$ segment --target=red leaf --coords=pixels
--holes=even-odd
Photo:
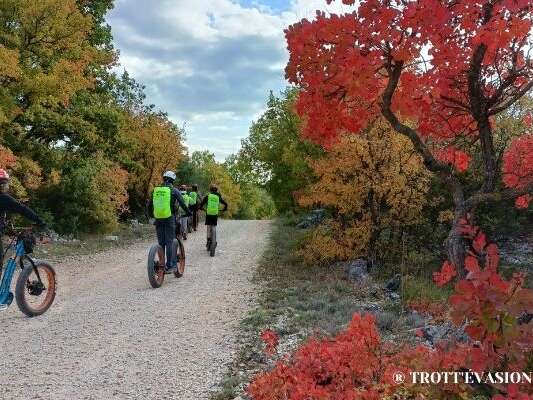
[[[526,209],[528,208],[530,203],[533,198],[531,195],[527,194],[517,198],[515,201],[515,206],[520,209]]]
[[[523,121],[526,126],[530,128],[533,126],[533,113],[529,112],[524,116]]]
[[[493,243],[492,243],[487,246],[486,250],[487,256],[486,264],[488,268],[492,269],[496,269],[499,263],[499,251],[497,246]]]
[[[434,280],[439,287],[441,287],[450,282],[453,277],[457,275],[456,271],[454,267],[450,262],[446,261],[443,265],[440,272],[434,272],[433,277]]]
[[[473,242],[473,246],[475,250],[479,253],[481,253],[484,249],[486,245],[486,237],[484,233],[480,232],[474,239]]]
[[[467,256],[465,260],[465,269],[469,270],[468,271],[473,273],[481,271],[480,270],[479,263],[476,257],[471,256]]]
[[[273,355],[275,352],[279,342],[279,338],[275,332],[269,329],[264,329],[266,330],[263,330],[260,336],[262,340],[265,344],[264,352],[268,355]]]

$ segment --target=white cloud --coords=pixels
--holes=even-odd
[[[285,87],[284,68],[288,58],[283,30],[289,25],[305,17],[312,18],[318,8],[333,12],[346,12],[351,10],[339,0],[328,6],[324,0],[291,0],[286,11],[276,13],[260,0],[251,6],[239,5],[236,0],[160,0],[156,1],[134,0],[118,0],[109,18],[116,44],[121,53],[120,62],[134,78],[146,86],[148,101],[171,115],[173,120],[180,125],[186,122],[189,133],[187,141],[192,150],[210,148],[220,157],[238,149],[240,142],[238,138],[245,136],[252,120],[257,120],[263,111],[269,91],[277,92]]]
[[[195,0],[194,2],[178,0],[179,1],[164,0],[158,9],[160,18],[168,23],[177,27],[179,31],[184,31],[195,39],[211,42],[228,38],[235,38],[250,35],[268,36],[273,37],[279,36],[283,28],[283,22],[278,16],[267,13],[265,9],[253,8],[246,8],[230,0]]]
[[[120,58],[120,62],[128,71],[128,72],[134,76],[139,76],[156,75],[161,78],[168,78],[172,77],[179,78],[185,78],[193,75],[194,72],[186,60],[177,60],[165,63],[162,63],[155,59],[147,59],[133,55],[124,54]]]
[[[316,10],[322,10],[330,13],[341,14],[350,12],[354,10],[355,7],[344,5],[341,0],[337,0],[328,5],[325,0],[291,0],[290,13],[293,19],[292,22],[305,18],[310,19],[316,15]]]

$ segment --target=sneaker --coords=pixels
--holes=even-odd
[[[167,266],[165,269],[165,273],[169,273],[167,274],[173,273],[177,271],[177,266],[173,266],[169,267]]]

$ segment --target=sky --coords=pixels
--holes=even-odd
[[[115,7],[108,16],[107,21],[112,27],[115,46],[120,52],[121,69],[125,69],[139,82],[146,86],[147,102],[168,113],[171,120],[180,126],[185,126],[187,134],[186,143],[190,152],[209,149],[220,160],[238,151],[241,139],[247,136],[252,121],[257,120],[265,109],[265,103],[270,91],[277,93],[288,85],[284,78],[284,70],[288,57],[283,31],[287,26],[305,17],[312,18],[317,9],[340,13],[349,9],[340,0],[328,6],[323,0],[115,0]]]

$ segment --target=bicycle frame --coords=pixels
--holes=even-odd
[[[20,261],[25,255],[24,245],[22,240],[17,240],[15,246],[15,250],[14,254],[8,261],[5,267],[0,286],[0,304],[7,304],[12,298],[10,295],[10,288],[12,279],[17,265]]]

